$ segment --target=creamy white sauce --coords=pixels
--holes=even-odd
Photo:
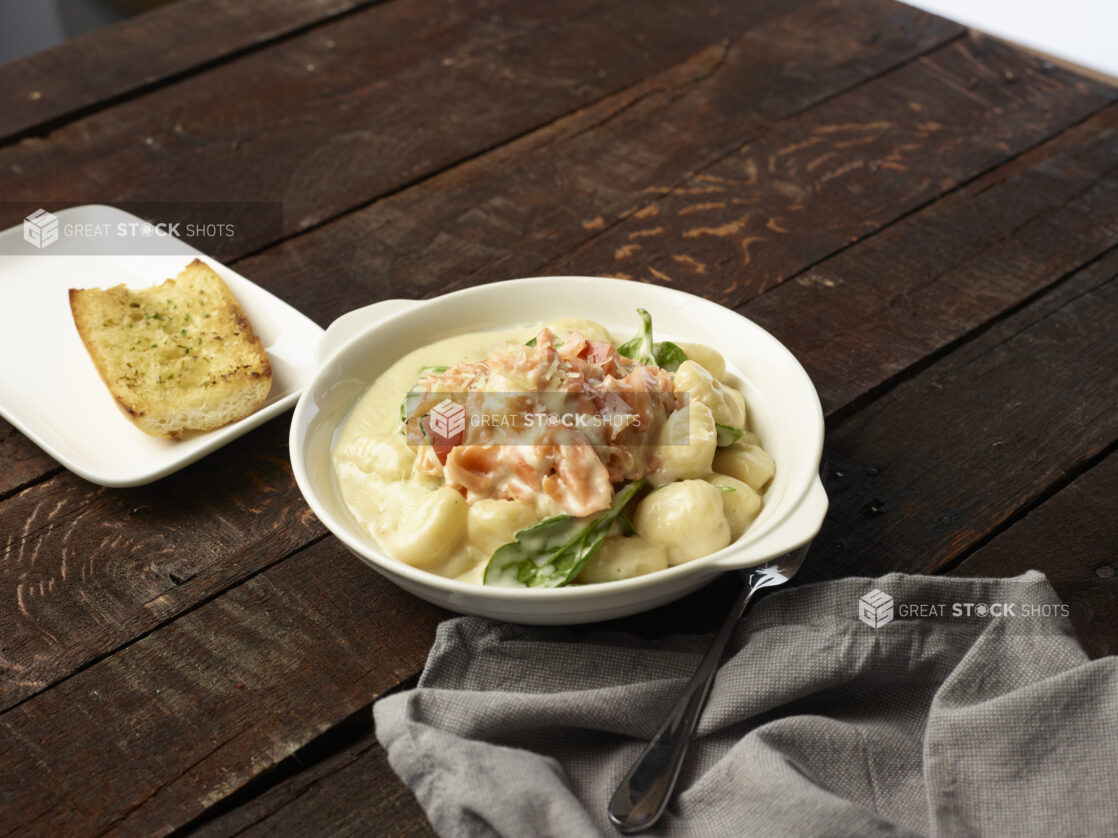
[[[472,333],[441,340],[413,351],[396,362],[373,383],[356,403],[337,438],[333,451],[335,469],[343,499],[353,515],[383,551],[393,554],[391,539],[403,530],[402,525],[427,497],[442,485],[441,480],[412,473],[411,465],[415,456],[401,432],[400,406],[420,375],[421,368],[432,366],[448,366],[460,361],[480,361],[496,348],[510,342],[524,343],[536,333],[538,325],[499,331]],[[487,557],[464,540],[455,550],[424,568],[440,574],[480,584]]]
[[[483,500],[468,507],[456,490],[446,487],[442,478],[425,475],[415,468],[417,452],[407,444],[399,409],[425,367],[448,366],[464,361],[480,361],[505,344],[522,344],[537,334],[538,324],[499,331],[472,333],[444,339],[409,353],[380,375],[355,404],[337,436],[332,455],[342,498],[358,523],[384,552],[421,569],[480,585],[493,546],[511,542],[516,531],[532,523],[564,512],[546,493],[539,492],[534,507],[515,501]],[[616,538],[588,572],[599,581],[652,571],[669,563],[664,551],[639,538]],[[615,341],[599,324],[574,319],[547,324],[560,335],[570,329],[579,329],[587,339]],[[728,466],[747,471],[758,467],[740,451]],[[695,350],[713,354],[721,364],[721,357],[708,348],[696,345]],[[705,474],[707,478],[721,476],[712,473],[708,458]],[[422,456],[431,456],[431,449],[420,449]]]

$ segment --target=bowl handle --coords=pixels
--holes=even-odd
[[[319,365],[345,342],[371,325],[399,312],[418,305],[421,301],[400,299],[388,299],[346,313],[334,320],[326,330],[318,346],[318,359]]]
[[[828,497],[820,479],[816,477],[804,497],[787,518],[762,537],[740,550],[711,564],[729,569],[736,569],[781,556],[812,540],[818,534],[829,504]]]

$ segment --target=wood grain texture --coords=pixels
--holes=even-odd
[[[1114,250],[1064,283],[885,394],[828,432],[824,454],[843,477],[832,482],[830,511],[803,576],[808,580],[854,575],[871,576],[894,570],[931,573],[975,549],[1041,498],[1049,486],[1083,469],[1118,439],[1118,382],[1112,366],[1118,335],[1112,327],[1118,316],[1118,250]]]
[[[110,652],[147,633],[325,533],[297,492],[286,453],[287,420],[281,417],[248,435],[222,455],[194,464],[175,479],[128,490],[98,488],[67,472],[18,494],[0,505],[0,692],[0,711],[48,687]]]
[[[266,43],[301,28],[371,4],[369,0],[183,0],[4,65],[0,67],[0,140],[21,134],[89,108],[93,108],[219,60]]]
[[[1081,642],[1092,657],[1118,654],[1118,529],[1114,523],[1115,501],[1118,497],[1118,455],[1111,454],[1039,505],[953,568],[950,574],[958,576],[1010,576],[1034,569],[1043,571],[1069,609],[1069,617]]]
[[[1046,67],[1042,62],[996,44],[964,38],[793,118],[675,188],[663,188],[661,198],[542,270],[562,274],[594,264],[609,274],[660,283],[682,283],[717,301],[736,306],[990,169],[1008,161],[1115,100],[1118,91]]]
[[[421,667],[438,621],[447,615],[396,588],[359,561],[333,538],[318,542],[182,616],[171,623],[0,716],[0,801],[6,833],[152,835],[173,831]]]
[[[653,80],[665,93],[641,90],[636,101],[606,102],[537,136],[531,136],[245,261],[243,267],[300,306],[319,305],[333,318],[358,302],[390,296],[424,296],[472,284],[537,273],[614,274],[683,287],[720,302],[738,304],[1040,142],[1111,102],[1117,93],[1030,64],[1031,59],[959,40],[806,109],[789,94],[772,103],[749,81],[757,76],[753,45],[731,43],[723,58],[715,54]],[[800,157],[818,146],[835,147],[836,169]],[[883,160],[903,145],[912,159],[874,167],[865,139]],[[739,90],[756,91],[757,103],[745,97],[739,110],[724,103]],[[733,151],[692,138],[718,137],[721,129]],[[742,112],[772,114],[767,123],[728,115]],[[664,126],[703,125],[684,137]],[[965,88],[974,67],[985,68],[972,89]],[[765,243],[752,241],[751,224],[764,229]],[[297,279],[314,273],[314,285]]]
[[[59,470],[61,466],[18,431],[9,423],[0,418],[0,463],[4,464],[0,471],[0,501],[32,482]]]
[[[693,168],[705,166],[739,147],[745,136],[958,36],[960,27],[884,0],[837,6],[826,0],[813,0],[749,29],[742,35],[703,50],[678,65],[498,149],[351,218],[343,218],[311,236],[285,243],[263,257],[238,264],[238,268],[325,324],[348,309],[389,293],[382,276],[396,276],[393,293],[414,293],[404,283],[459,281],[483,267],[489,279],[528,274],[594,234],[607,221],[630,214],[645,205],[651,185],[682,181]],[[39,477],[56,466],[33,445],[0,419],[0,453],[16,467],[0,474],[0,495]],[[135,184],[127,167],[110,187],[119,192]],[[257,234],[276,236],[276,225],[256,222]],[[230,243],[230,256],[252,249],[239,241]],[[226,169],[240,164],[232,154],[223,164]],[[701,131],[679,129],[687,125],[702,125]]]
[[[957,27],[889,3],[706,4],[707,16],[670,4],[528,4],[391,0],[156,89],[0,151],[0,185],[7,200],[230,198],[285,201],[290,233],[349,214],[244,261],[238,267],[323,323],[361,303],[540,271],[614,272],[685,288],[742,307],[803,356],[832,416],[827,452],[843,475],[832,488],[833,511],[804,572],[805,580],[892,570],[994,573],[1037,563],[1076,581],[1095,571],[1082,613],[1113,625],[1113,586],[1097,573],[1114,548],[1084,496],[1113,497],[1114,357],[1118,296],[1115,93],[995,45],[956,38]],[[425,834],[425,825],[367,734],[243,805],[207,821],[215,806],[243,801],[267,785],[269,773],[420,669],[441,612],[391,586],[323,534],[289,480],[281,418],[179,475],[143,490],[102,491],[64,473],[41,483],[43,462],[0,438],[10,498],[0,502],[0,708],[0,807],[6,832],[160,834],[184,827],[210,833],[305,834],[317,826],[367,834],[372,823]],[[718,582],[690,598],[616,627],[681,631],[709,628],[732,591]],[[242,254],[271,241],[262,226],[245,238]],[[1048,536],[1053,561],[1025,552]],[[1072,559],[1056,558],[1064,542],[1078,547]]]
[[[70,203],[174,200],[212,202],[223,223],[235,223],[240,255],[276,241],[277,232],[253,213],[220,206],[236,201],[282,202],[288,232],[300,231],[533,129],[678,62],[722,38],[752,27],[788,7],[782,0],[743,4],[706,0],[685,6],[666,0],[636,4],[573,0],[527,4],[509,0],[394,0],[358,12],[71,123],[45,136],[0,149],[0,189],[6,197],[0,220],[16,221],[25,213],[19,202],[54,208]]]
[[[798,47],[820,63],[807,65],[819,70],[805,81],[796,73],[771,88],[757,83],[752,89],[760,113],[781,114],[824,96],[828,85],[847,84],[883,66],[889,66],[936,40],[952,36],[945,26],[923,31],[925,16],[905,12],[898,17],[896,7],[867,4],[864,11],[836,16],[829,6],[815,4],[806,13],[794,13],[774,24],[774,29],[753,32],[760,42],[794,43],[789,33],[805,28],[829,34],[817,48]],[[669,101],[686,102],[691,95],[700,95],[700,108],[709,113],[708,124],[718,127],[718,144],[698,144],[694,136],[678,141],[668,164],[675,176],[682,177],[688,161],[695,155],[719,154],[735,145],[741,119],[731,116],[715,119],[721,111],[711,107],[754,75],[772,81],[794,55],[777,50],[763,62],[752,49],[742,48],[741,55],[751,57],[713,91],[693,84],[716,65],[725,48],[716,47],[668,74],[611,101],[613,112],[626,110],[634,100],[658,98],[662,104],[637,120],[606,131],[595,108],[568,121],[576,124],[563,130],[593,139],[592,145],[578,144],[566,153],[589,161],[626,135],[639,136],[665,116],[662,105]],[[130,580],[125,576],[112,580],[112,620],[99,624],[92,623],[82,600],[54,599],[58,609],[49,616],[63,628],[58,628],[40,612],[36,629],[40,642],[21,641],[19,652],[9,653],[12,667],[20,667],[21,674],[10,688],[10,700],[21,699],[133,637],[126,627],[145,632],[154,626],[149,601],[156,595],[146,583],[129,590]],[[174,607],[164,612],[167,618],[190,604],[191,595],[209,595],[222,585],[231,585],[276,556],[274,550],[253,550],[254,539],[270,533],[271,521],[264,519],[255,527],[244,527],[238,540],[192,560],[206,569],[204,587],[197,581],[173,587]],[[83,503],[83,496],[91,490],[82,481],[66,476],[39,488],[11,513],[17,522],[31,503],[64,509]],[[272,288],[288,296],[310,292],[308,299],[299,301],[306,312],[323,320],[321,313],[330,304],[353,307],[353,298],[340,302],[324,291],[324,280],[308,285],[300,275],[288,273],[281,277],[287,285]],[[294,488],[269,479],[258,482],[272,493],[258,503],[253,488],[240,481],[238,488],[243,503],[250,507],[262,504],[269,509],[290,509],[292,515],[306,515],[306,509]],[[36,548],[57,563],[62,539],[70,534],[59,527]],[[203,463],[193,472],[172,478],[185,494],[191,486],[203,486],[209,475]],[[538,212],[545,212],[552,205],[538,187],[547,180],[542,175],[529,177],[525,182],[534,184]],[[538,151],[531,159],[547,166],[549,138],[532,147]],[[283,549],[294,549],[296,537],[315,533],[315,529],[295,529],[283,543]],[[47,635],[60,633],[83,642],[67,642],[51,647]],[[7,576],[9,595],[14,597],[22,580],[18,572]],[[221,562],[223,548],[254,561]],[[441,189],[425,191],[425,201],[438,207]],[[643,200],[645,193],[640,181],[630,195],[630,201]],[[871,38],[879,53],[864,58],[865,41]],[[264,265],[249,275],[272,278],[272,269]],[[211,500],[210,515],[220,514],[219,499]],[[239,457],[231,462],[230,468],[248,471]],[[488,186],[491,194],[500,195],[502,184]],[[742,105],[750,101],[741,87]],[[507,239],[516,235],[511,229],[503,231]],[[82,543],[82,550],[93,550],[88,541]],[[186,538],[179,551],[190,550]],[[677,110],[669,123],[683,116]],[[581,223],[573,227],[586,236]],[[376,276],[376,271],[363,271],[366,276]],[[706,138],[716,137],[713,126]],[[42,468],[51,467],[39,457]],[[132,494],[144,495],[142,488]],[[35,450],[25,439],[25,447]]]
[[[389,766],[386,753],[376,740],[371,726],[371,708],[365,708],[370,724],[342,748],[235,809],[189,832],[194,838],[214,838],[236,835],[247,837],[298,836],[314,834],[337,836],[433,836],[435,832],[412,793],[400,781]]]
[[[848,409],[909,368],[946,349],[972,330],[1008,311],[1118,245],[1118,107],[1111,106],[1093,118],[876,234],[799,274],[791,280],[738,308],[783,341],[812,375],[826,413]],[[825,312],[825,323],[796,316],[804,311]]]

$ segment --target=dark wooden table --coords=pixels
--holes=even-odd
[[[687,289],[739,310],[784,340],[811,372],[827,413],[832,509],[803,575],[804,581],[893,571],[1002,576],[1043,569],[1069,604],[1075,629],[1092,656],[1116,652],[1118,438],[1118,91],[889,0],[642,0],[457,0],[187,0],[0,69],[0,228],[38,207],[171,201],[283,203],[282,229],[230,204],[243,235],[219,257],[324,325],[347,310],[382,298],[424,296],[483,282],[534,274],[607,274]],[[7,424],[0,425],[0,826],[2,834],[429,834],[422,812],[392,773],[371,731],[370,703],[417,676],[443,612],[398,590],[349,554],[313,517],[292,481],[284,415],[180,473],[139,490],[101,489],[63,470]],[[639,633],[707,631],[734,591],[729,581],[620,626]]]

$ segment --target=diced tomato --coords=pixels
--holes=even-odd
[[[452,449],[462,443],[465,435],[464,429],[453,436],[445,439],[432,431],[429,424],[429,416],[424,416],[421,420],[425,429],[427,438],[431,440],[431,446],[440,463],[445,466],[447,457]]]

